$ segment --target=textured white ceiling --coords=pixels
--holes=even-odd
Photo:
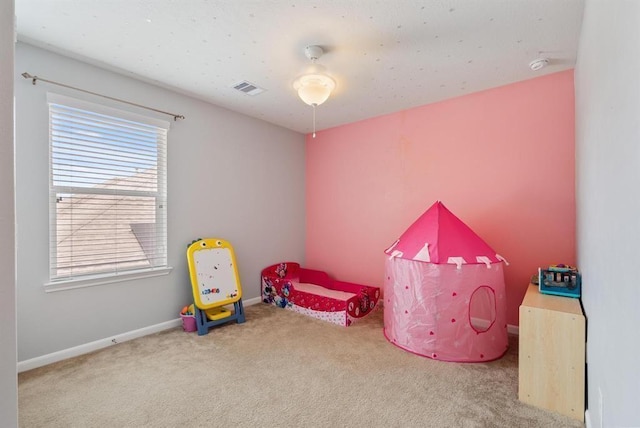
[[[328,101],[317,109],[317,129],[324,129],[571,68],[575,63],[584,0],[398,0],[394,1],[358,0],[216,0],[152,1],[130,0],[16,0],[17,27],[19,40],[165,86],[227,108],[304,133],[311,132],[311,108],[298,99],[291,83],[309,62],[304,55],[304,47],[313,43],[322,46],[326,52],[320,61],[337,82],[337,88]],[[267,90],[255,97],[237,91],[231,87],[243,79]],[[539,56],[550,58],[549,66],[535,73],[527,65]],[[37,75],[40,70],[21,70]]]

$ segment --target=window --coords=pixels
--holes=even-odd
[[[166,151],[168,122],[152,119],[58,95],[49,94],[50,170],[50,285],[70,281],[114,277],[167,267],[167,232]]]

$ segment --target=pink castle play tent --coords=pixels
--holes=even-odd
[[[387,255],[384,288],[384,335],[391,343],[413,353],[439,360],[463,362],[481,362],[500,358],[508,348],[506,316],[506,301],[503,266],[506,261],[492,249],[466,225],[438,201],[434,204],[406,230],[394,244],[385,251]]]

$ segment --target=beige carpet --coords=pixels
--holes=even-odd
[[[348,329],[263,304],[246,307],[247,323],[229,324],[213,329],[205,337],[175,329],[116,345],[97,352],[19,374],[19,418],[21,427],[431,427],[579,427],[584,425],[568,418],[520,403],[517,398],[517,338],[511,338],[511,347],[506,356],[495,362],[479,364],[461,364],[436,361],[411,354],[389,344],[383,337],[381,309]]]

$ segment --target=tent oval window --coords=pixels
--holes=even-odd
[[[483,333],[489,330],[495,322],[496,318],[496,304],[495,291],[491,287],[484,285],[477,287],[471,297],[469,304],[469,322],[472,328],[478,333]]]

